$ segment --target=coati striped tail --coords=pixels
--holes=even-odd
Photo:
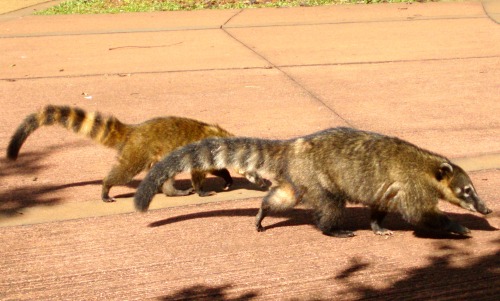
[[[37,114],[32,114],[27,116],[23,122],[18,128],[12,137],[9,144],[7,148],[7,158],[11,160],[16,160],[18,156],[19,151],[22,145],[30,134],[34,132],[39,126],[37,116]]]
[[[279,173],[283,168],[282,164],[286,160],[274,160],[270,158],[286,158],[283,153],[287,151],[286,142],[278,140],[274,141],[250,138],[210,138],[198,142],[187,145],[174,151],[157,163],[153,167],[146,176],[137,189],[134,200],[136,210],[144,212],[149,208],[150,203],[162,184],[167,180],[182,172],[189,172],[193,170],[216,170],[226,168],[232,168],[242,173],[246,173],[265,174],[269,175]]]
[[[114,148],[123,140],[128,130],[128,126],[122,123],[114,117],[104,117],[98,112],[88,113],[81,109],[74,107],[48,105],[39,112],[28,115],[15,132],[11,139],[7,149],[7,158],[13,160],[17,159],[18,154],[23,144],[32,133],[41,126],[58,124],[76,133],[82,134],[106,146]]]

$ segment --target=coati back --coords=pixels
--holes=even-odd
[[[118,162],[103,180],[102,195],[102,200],[106,202],[115,200],[109,196],[109,189],[115,185],[122,185],[131,181],[133,177],[142,171],[149,168],[171,151],[181,146],[209,137],[228,137],[233,135],[217,125],[211,125],[191,119],[179,117],[163,117],[152,119],[137,125],[124,124],[115,117],[111,116],[106,117],[98,112],[89,113],[79,108],[73,107],[48,105],[38,112],[28,115],[18,128],[12,137],[7,149],[7,159],[16,160],[21,147],[28,137],[41,126],[58,124],[74,132],[89,137],[100,144],[118,150]],[[202,196],[213,194],[213,192],[204,192],[201,187],[207,171],[224,179],[226,190],[232,183],[232,179],[227,169],[207,169],[203,171],[192,170],[192,184],[195,191]],[[174,178],[164,182],[162,189],[166,195],[185,195],[191,193],[192,189],[181,191],[173,187]]]
[[[299,138],[288,140],[267,140],[251,138],[235,138],[207,139],[176,150],[153,167],[138,188],[134,200],[137,211],[146,211],[159,185],[179,173],[195,169],[200,170],[231,168],[274,179],[275,184],[264,198],[256,219],[257,231],[264,231],[261,222],[270,210],[285,210],[303,202],[313,208],[317,225],[324,234],[340,237],[347,237],[355,235],[350,231],[342,231],[339,226],[347,202],[361,203],[371,208],[371,228],[378,235],[388,235],[393,233],[380,226],[387,212],[398,212],[411,224],[464,235],[471,231],[451,220],[437,208],[438,200],[442,199],[471,211],[486,214],[491,212],[477,195],[470,179],[464,171],[444,157],[422,149],[398,138],[347,128],[333,128]]]

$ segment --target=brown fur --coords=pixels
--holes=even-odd
[[[264,198],[256,220],[257,231],[263,231],[261,222],[270,210],[286,210],[303,201],[314,209],[317,226],[326,234],[341,237],[353,236],[353,232],[340,230],[340,225],[347,202],[360,203],[372,208],[371,227],[376,234],[385,235],[393,233],[381,227],[381,223],[387,212],[397,212],[412,224],[460,234],[470,233],[468,229],[451,220],[437,208],[438,200],[442,199],[472,211],[478,211],[484,214],[491,212],[477,195],[470,179],[464,171],[444,157],[422,149],[398,138],[347,128],[333,128],[299,138],[288,140],[267,140],[251,138],[237,138],[207,139],[178,149],[162,160],[150,171],[137,190],[135,197],[135,207],[141,211],[146,211],[159,183],[172,177],[179,172],[200,169],[231,167],[246,172],[273,179],[275,184]]]
[[[191,119],[179,117],[161,117],[152,119],[136,125],[123,124],[114,116],[104,116],[98,112],[89,113],[75,107],[49,105],[38,112],[28,115],[11,138],[7,151],[7,157],[15,161],[22,145],[31,133],[41,126],[58,124],[70,130],[88,137],[101,144],[114,149],[118,151],[118,162],[103,180],[102,195],[103,201],[111,201],[115,200],[109,197],[109,191],[112,186],[125,184],[131,181],[133,177],[142,171],[150,168],[168,153],[181,146],[209,137],[231,137],[231,134],[217,125],[212,125]],[[201,195],[210,195],[214,192],[204,192],[201,187],[206,174],[205,171],[192,170],[192,183],[195,191]],[[163,192],[168,195],[187,195],[191,190],[181,191],[174,188],[172,178],[163,184]],[[223,178],[226,182],[225,190],[233,183],[231,177],[226,169],[209,169],[207,171]]]

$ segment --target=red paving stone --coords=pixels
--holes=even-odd
[[[397,216],[390,216],[386,225],[396,231],[394,237],[377,237],[369,231],[368,209],[349,205],[346,226],[358,234],[353,239],[334,239],[322,235],[312,224],[309,212],[305,207],[264,219],[267,232],[257,234],[252,223],[261,199],[255,197],[255,190],[242,179],[234,191],[213,196],[215,203],[164,208],[144,214],[131,212],[131,198],[138,181],[127,187],[114,187],[110,194],[120,196],[118,204],[102,204],[99,199],[100,182],[113,164],[115,153],[59,128],[44,128],[31,135],[15,163],[0,159],[0,215],[1,255],[0,300],[183,300],[343,300],[374,299],[497,300],[500,292],[498,229],[500,225],[500,163],[500,101],[500,27],[487,16],[480,2],[338,6],[284,9],[263,9],[85,16],[20,16],[0,18],[0,94],[2,99],[0,149],[3,154],[13,130],[26,115],[48,103],[74,105],[113,114],[126,123],[136,123],[160,115],[180,115],[220,124],[235,134],[268,138],[291,138],[329,127],[348,125],[401,137],[452,158],[480,162],[467,165],[478,192],[494,212],[486,218],[443,204],[442,209],[473,231],[472,238],[435,237],[417,232]],[[158,196],[153,202],[154,208],[201,201],[196,196],[174,199]],[[37,212],[49,217],[45,220],[36,219]],[[80,216],[67,210],[84,210]],[[56,215],[50,223],[51,208]]]

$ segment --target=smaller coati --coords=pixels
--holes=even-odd
[[[398,138],[349,128],[332,128],[306,136],[289,140],[267,140],[251,138],[233,138],[207,139],[176,150],[153,167],[138,187],[134,198],[136,210],[146,211],[160,184],[179,173],[192,170],[205,170],[227,168],[231,167],[241,171],[272,179],[275,184],[264,198],[256,219],[256,227],[259,232],[265,230],[260,223],[270,210],[285,210],[303,202],[313,208],[317,225],[324,234],[340,237],[354,236],[353,231],[343,231],[339,226],[347,202],[360,203],[371,207],[371,228],[378,235],[388,235],[393,233],[380,225],[387,212],[399,212],[406,221],[416,225],[464,235],[470,231],[448,217],[437,208],[438,200],[442,199],[473,212],[487,214],[491,212],[479,197],[468,175],[460,168],[444,157],[420,148]]]
[[[88,137],[103,145],[118,150],[118,162],[104,179],[102,189],[102,200],[106,202],[115,201],[109,195],[110,187],[117,185],[122,185],[131,181],[133,177],[142,171],[149,168],[171,151],[179,147],[208,137],[228,137],[233,135],[217,125],[211,125],[191,119],[179,117],[161,117],[152,119],[136,125],[123,124],[114,116],[105,117],[99,112],[88,113],[79,108],[75,107],[49,105],[38,112],[28,115],[18,128],[12,137],[7,149],[7,159],[16,160],[21,147],[30,134],[41,126],[57,124]],[[228,189],[232,185],[233,181],[227,169],[217,169],[191,170],[192,184],[195,192],[202,196],[214,194],[202,190],[202,184],[207,171],[226,180],[224,189]],[[168,196],[181,195],[188,195],[193,189],[183,190],[174,189],[174,179],[170,178],[163,183],[162,191]],[[248,174],[248,178],[262,186],[264,182],[255,175]]]

